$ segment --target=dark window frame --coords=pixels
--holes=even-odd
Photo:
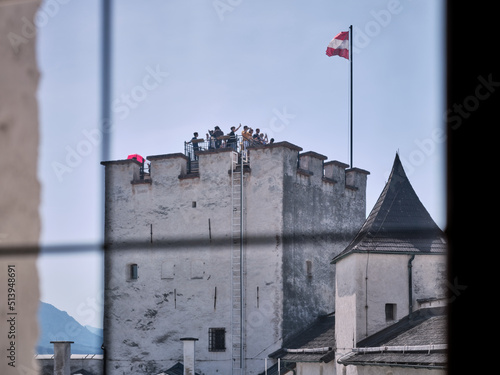
[[[138,278],[138,265],[136,264],[130,264],[129,267],[129,280],[137,280]]]
[[[226,333],[226,329],[224,328],[209,328],[209,349],[208,347],[209,352],[222,352],[226,351],[225,339]]]

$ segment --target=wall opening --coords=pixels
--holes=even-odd
[[[396,320],[397,306],[397,305],[392,303],[388,303],[386,304],[385,305],[385,313],[386,321],[391,321]]]
[[[209,351],[212,352],[221,352],[226,350],[225,341],[225,335],[226,331],[225,328],[209,328]]]
[[[129,267],[129,280],[137,280],[138,278],[138,265],[136,264],[130,264]]]

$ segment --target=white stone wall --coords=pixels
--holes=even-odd
[[[363,272],[360,272],[361,264],[360,264],[364,257],[359,254],[352,254],[349,256],[341,259],[336,265],[336,285],[335,292],[336,298],[335,323],[336,361],[341,357],[349,352],[354,346],[357,340],[358,325],[363,323],[364,310],[361,297],[358,292],[364,287],[364,279]],[[336,367],[340,369],[340,364]]]
[[[446,299],[447,286],[446,281],[447,263],[446,256],[442,255],[419,255],[413,260],[412,265],[413,300],[413,309],[415,310],[419,305],[416,299],[437,298],[441,298]]]
[[[348,353],[355,343],[393,324],[409,314],[409,276],[408,265],[411,255],[405,254],[380,254],[354,253],[336,262],[336,340],[337,348],[336,355],[337,359]],[[412,262],[412,290],[413,312],[419,307],[416,299],[441,297],[444,291],[446,259],[444,255],[434,255],[418,254]],[[387,303],[396,304],[396,313],[395,320],[386,320],[385,307]],[[348,366],[347,373],[357,374],[353,366]],[[337,365],[337,371],[341,373],[343,365]],[[378,374],[381,372],[363,372],[363,374]]]
[[[231,245],[231,152],[222,151],[199,154],[199,176],[186,175],[187,158],[179,154],[151,156],[151,183],[130,183],[138,178],[139,165],[132,161],[104,162],[106,170],[106,241],[109,248],[106,255],[105,334],[109,374],[161,372],[182,359],[182,337],[194,337],[200,339],[196,343],[196,370],[202,373],[229,373],[231,366]],[[316,173],[308,176],[296,172],[299,147],[289,144],[250,150],[250,170],[244,177],[244,225],[245,237],[244,258],[245,280],[245,353],[247,374],[263,372],[266,355],[280,347],[284,334],[300,329],[319,314],[334,311],[334,274],[329,260],[351,239],[344,232],[355,233],[364,220],[365,190],[346,189],[344,180],[334,184],[322,180],[322,160],[313,158],[307,166]],[[226,328],[226,352],[208,352],[208,328]],[[323,233],[326,229],[342,233],[340,242],[333,245]],[[138,264],[138,279],[130,280],[130,264]],[[303,241],[298,230],[314,234],[313,241]],[[306,260],[312,260],[312,270],[308,276]]]
[[[336,375],[335,362],[331,362],[327,363],[311,363],[301,362],[297,363],[295,374],[298,375]]]

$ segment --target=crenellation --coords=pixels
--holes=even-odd
[[[358,168],[351,168],[346,170],[345,174],[346,178],[346,183],[345,181],[346,187],[351,189],[360,191],[363,195],[366,190],[367,177],[370,173],[368,171]]]
[[[197,152],[198,158],[200,179],[204,182],[212,182],[216,183],[219,181],[228,181],[227,170],[233,167],[232,166],[233,154],[236,154],[229,148],[224,148],[212,151]]]
[[[345,171],[349,166],[346,164],[336,160],[332,160],[324,163],[323,168],[324,166],[324,178],[330,180],[336,183],[345,184]]]
[[[312,175],[321,176],[323,175],[323,163],[327,158],[327,157],[318,153],[311,151],[299,154],[299,164],[300,168],[311,172]]]
[[[101,165],[112,167],[114,172],[113,174],[110,173],[108,177],[112,178],[114,182],[115,181],[125,178],[129,183],[135,180],[139,180],[141,163],[134,159],[123,159],[125,160],[105,161],[101,162]]]
[[[180,153],[171,153],[173,154],[156,155],[146,157],[150,162],[150,170],[151,178],[155,183],[159,183],[161,184],[165,183],[167,179],[172,178],[178,179],[179,177],[187,174],[187,170],[188,158],[184,154]]]

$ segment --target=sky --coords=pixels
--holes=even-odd
[[[336,34],[353,26],[353,166],[369,171],[367,193],[367,215],[384,188],[397,152],[418,196],[438,225],[445,230],[445,120],[444,79],[445,38],[444,5],[437,0],[360,0],[356,1],[236,0],[120,0],[113,3],[112,58],[111,143],[110,154],[113,161],[135,153],[145,156],[180,152],[195,130],[202,135],[217,125],[226,133],[232,125],[240,124],[256,128],[279,141],[285,141],[345,163],[350,164],[349,100],[350,64],[345,58],[325,56],[326,46]],[[103,235],[101,99],[101,10],[99,0],[44,0],[33,22],[38,28],[37,51],[40,76],[38,95],[40,116],[39,178],[42,185],[41,208],[43,252],[38,261],[41,293],[41,300],[66,311],[82,324],[102,328],[102,256],[97,249]]]

